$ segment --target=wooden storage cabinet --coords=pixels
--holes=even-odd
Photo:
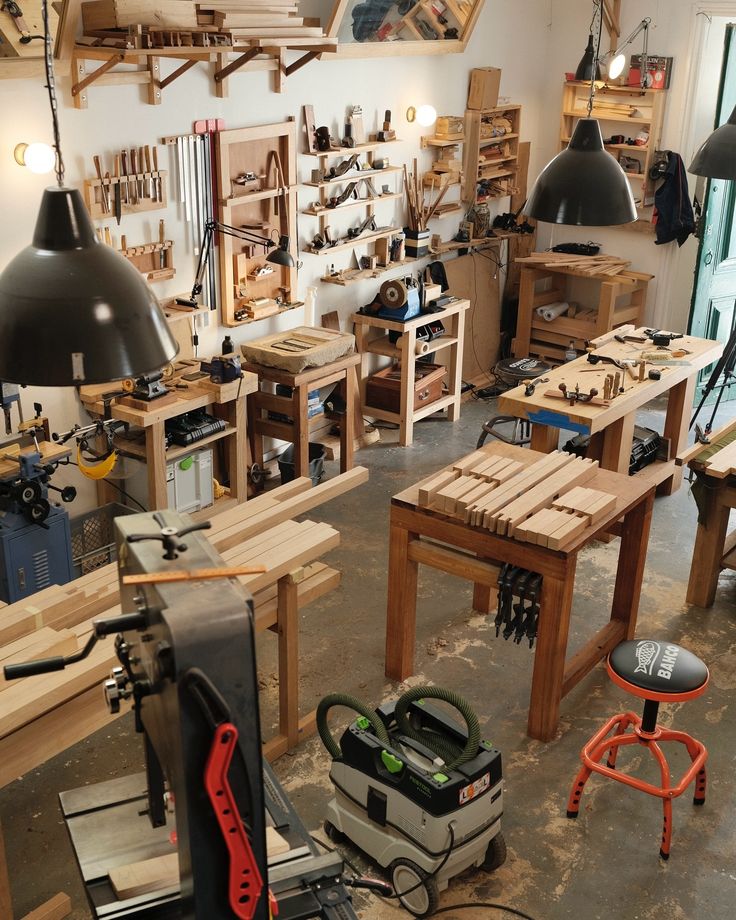
[[[624,143],[606,143],[606,149],[621,162],[623,157],[629,157],[632,163],[622,163],[631,186],[639,215],[638,226],[650,227],[655,183],[649,176],[649,171],[655,161],[661,137],[667,91],[627,86],[606,86],[595,93],[592,115],[600,121],[604,142],[617,135],[623,135],[625,140],[633,139],[641,132],[648,133],[648,142],[640,145]],[[560,149],[566,149],[578,120],[586,116],[590,84],[576,81],[564,82],[561,119]]]
[[[509,196],[515,193],[518,174],[518,159],[521,113],[521,105],[510,104],[482,110],[467,110],[465,114],[464,176],[462,199],[468,204]],[[479,195],[478,186],[483,179],[490,183],[490,190]]]
[[[402,368],[397,364],[381,370],[369,377],[366,383],[366,400],[368,405],[387,411],[398,413],[400,409]],[[431,404],[441,398],[447,369],[441,365],[424,363],[415,365],[413,388],[413,407],[415,411]]]
[[[583,275],[573,268],[561,266],[553,269],[542,266],[525,264],[523,259],[518,259],[521,266],[517,327],[511,350],[515,357],[537,356],[556,362],[565,361],[564,353],[571,341],[579,352],[584,351],[586,342],[618,326],[629,323],[638,326],[642,325],[649,281],[655,276],[632,271],[623,271],[616,275]],[[555,302],[575,300],[570,294],[572,282],[577,278],[582,278],[599,285],[598,300],[595,308],[580,308],[575,316],[562,315],[548,322],[536,313],[538,308]]]

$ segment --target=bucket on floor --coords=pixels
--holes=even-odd
[[[325,450],[322,444],[309,442],[309,475],[315,487],[320,483],[324,475],[324,464]],[[295,480],[294,446],[290,444],[278,458],[278,463],[282,484]]]

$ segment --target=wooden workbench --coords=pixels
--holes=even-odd
[[[441,410],[447,409],[448,420],[455,421],[460,417],[464,334],[464,315],[471,303],[465,299],[456,299],[439,312],[420,315],[405,322],[384,319],[373,315],[354,313],[351,318],[354,325],[357,349],[362,359],[360,378],[360,396],[364,414],[399,425],[399,444],[407,447],[413,443],[413,427],[416,422]],[[432,341],[427,354],[434,355],[441,350],[450,348],[450,355],[447,366],[448,392],[440,398],[418,409],[414,407],[414,385],[417,356],[415,351],[418,327],[440,320],[446,327],[446,334]],[[394,412],[366,405],[367,357],[372,354],[387,356],[400,363],[401,371],[399,412]],[[392,344],[387,334],[392,331],[402,334],[398,344]]]
[[[686,597],[687,603],[709,608],[714,602],[721,569],[736,569],[736,531],[728,532],[730,513],[736,506],[736,420],[709,436],[710,445],[697,444],[677,457],[678,464],[687,463],[697,477],[693,492],[698,508],[698,522]]]
[[[257,389],[258,381],[255,374],[244,373],[240,386],[228,392],[228,396],[220,397],[216,391],[193,386],[186,390],[176,390],[176,399],[156,407],[155,402],[149,411],[139,410],[116,398],[110,405],[110,416],[145,430],[145,447],[136,441],[116,437],[116,447],[120,452],[145,461],[148,475],[148,510],[165,509],[168,505],[166,475],[167,462],[222,438],[228,438],[227,464],[230,481],[230,497],[238,502],[246,501],[247,495],[246,403],[246,396]],[[212,413],[224,419],[227,424],[225,429],[185,447],[171,445],[167,450],[165,442],[165,421],[199,408],[212,407]],[[119,389],[117,383],[80,387],[80,398],[87,411],[98,417],[105,417],[103,394]],[[99,498],[105,502],[114,498],[104,495]]]
[[[721,355],[724,343],[688,336],[673,342],[673,347],[687,349],[686,364],[655,365],[661,372],[661,380],[636,381],[623,370],[625,392],[612,399],[607,406],[576,402],[573,406],[563,399],[545,395],[547,390],[556,390],[563,381],[571,390],[579,383],[581,391],[587,393],[594,387],[602,395],[605,376],[620,370],[609,363],[590,364],[585,356],[557,367],[546,375],[548,382],[537,386],[533,394],[527,398],[523,384],[499,396],[498,413],[528,419],[532,424],[531,448],[547,452],[557,448],[560,428],[592,437],[587,456],[598,459],[603,468],[623,473],[628,472],[637,410],[656,397],[667,394],[668,400],[663,436],[670,441],[669,460],[655,462],[638,473],[657,485],[659,494],[670,494],[679,489],[683,470],[675,465],[674,457],[686,447],[689,416],[693,405],[697,373]],[[609,341],[594,353],[634,361],[643,350],[653,351],[655,346]],[[638,329],[631,335],[643,335],[643,329]]]
[[[30,455],[36,452],[34,446],[20,448],[17,444],[0,449],[0,480],[19,473],[19,466],[18,461],[11,459],[6,455],[18,456]],[[40,441],[38,445],[42,463],[52,463],[63,460],[70,456],[71,452],[69,447],[49,441]]]
[[[561,699],[620,642],[634,637],[655,489],[650,482],[600,469],[585,485],[616,496],[616,505],[593,526],[589,526],[558,550],[493,533],[419,504],[419,488],[435,478],[436,474],[394,496],[391,503],[386,646],[386,676],[401,682],[413,673],[416,630],[417,579],[419,563],[471,580],[475,586],[473,607],[487,612],[500,567],[505,562],[543,575],[538,630],[528,720],[528,735],[546,742],[555,736]],[[621,539],[610,620],[570,658],[566,656],[577,559],[580,550],[604,531],[620,534]],[[528,467],[544,455],[498,442],[482,448],[491,457],[509,457]]]

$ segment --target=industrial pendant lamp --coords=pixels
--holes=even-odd
[[[63,187],[64,165],[61,151],[47,5],[48,0],[42,0],[46,75],[53,125],[58,187],[45,189],[31,245],[20,252],[0,274],[0,380],[40,386],[64,386],[107,382],[157,371],[174,357],[179,349],[153,291],[129,261],[108,246],[99,242],[78,190]]]
[[[727,179],[736,179],[736,106],[727,121],[713,132],[706,140],[697,152],[691,163],[688,171],[693,174],[710,178]]]
[[[605,150],[599,122],[591,117],[595,87],[591,77],[586,118],[579,119],[567,148],[555,157],[541,172],[530,194],[525,210],[526,215],[546,222],[569,225],[592,226],[617,225],[635,221],[637,217],[636,208],[628,180],[617,160]],[[599,22],[596,61],[600,47],[601,26]],[[600,0],[595,0],[596,9],[600,7]]]
[[[575,72],[575,80],[587,82],[593,79],[600,80],[601,76],[594,45],[594,40],[592,32],[589,37],[587,46]]]

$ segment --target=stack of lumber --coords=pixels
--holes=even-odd
[[[338,585],[340,573],[314,560],[339,545],[339,533],[329,525],[308,520],[299,522],[290,519],[368,480],[365,468],[357,467],[318,486],[305,477],[211,517],[212,528],[206,534],[228,565],[264,565],[266,572],[239,577],[254,597],[257,633],[276,626],[278,580],[298,570],[298,598],[301,607]],[[88,658],[60,672],[8,682],[0,677],[0,788],[113,720],[105,705],[100,685],[116,662],[112,640],[98,643]],[[4,608],[0,620],[0,665],[58,654],[68,654],[82,647],[91,633],[93,619],[120,614],[117,566],[113,563],[63,586],[54,586]]]
[[[597,473],[598,462],[578,458],[558,450],[527,466],[504,457],[490,457],[485,451],[477,451],[420,485],[418,497],[418,506],[429,508],[508,537],[559,549],[612,510],[616,502],[615,496],[593,489],[581,487]]]
[[[574,269],[578,274],[593,276],[614,276],[628,268],[631,262],[612,255],[598,254],[590,256],[553,252],[535,252],[524,258],[517,260],[523,264],[551,269],[564,268]]]
[[[213,1],[197,5],[197,17],[200,24],[205,26],[212,25],[230,35],[234,46],[250,43],[254,40],[266,38],[277,39],[319,39],[325,37],[318,20],[304,19],[298,15],[298,4],[292,0],[231,0],[225,2]]]

